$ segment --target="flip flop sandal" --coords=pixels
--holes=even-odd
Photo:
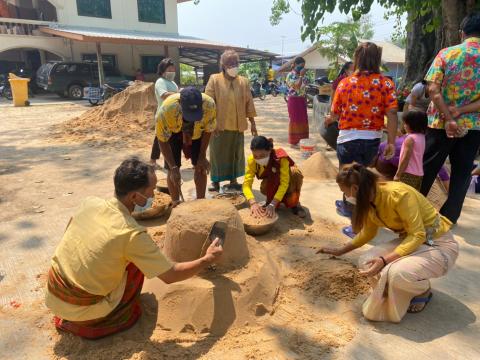
[[[220,186],[221,185],[217,184],[212,183],[208,188],[208,191],[211,192],[219,192],[220,190]]]
[[[347,236],[351,238],[352,239],[356,236],[356,232],[355,234],[351,225],[342,228],[342,233]]]
[[[349,209],[348,208],[346,204],[343,200],[336,200],[335,202],[337,213],[342,216],[346,217],[351,218],[353,214],[351,210]]]
[[[411,300],[409,308],[407,311],[409,313],[417,313],[422,312],[430,301],[431,301],[433,294],[431,291],[427,297],[418,298],[420,297],[415,297]],[[420,310],[416,311],[414,311],[410,309],[411,305],[417,304],[421,304],[422,302],[424,305]]]

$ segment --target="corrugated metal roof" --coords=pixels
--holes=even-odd
[[[91,41],[91,39],[105,39],[105,43],[111,40],[124,40],[134,42],[171,43],[180,46],[195,46],[222,49],[232,48],[240,50],[247,51],[261,55],[270,57],[274,57],[278,54],[258,50],[239,47],[222,43],[202,39],[190,36],[181,35],[173,33],[167,33],[151,32],[127,30],[87,27],[61,25],[62,24],[52,24],[46,28],[42,28],[43,31],[51,33],[49,30],[67,35],[78,36],[80,41]]]

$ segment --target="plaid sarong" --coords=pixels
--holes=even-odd
[[[144,279],[144,275],[132,262],[126,267],[127,275],[127,280],[125,290],[122,298],[117,306],[110,314],[103,318],[79,322],[64,320],[54,315],[54,322],[56,327],[61,330],[66,331],[78,336],[90,339],[98,339],[127,329],[134,325],[141,315],[141,309],[139,299]],[[52,293],[56,296],[60,294],[59,298],[69,303],[78,305],[79,302],[93,301],[98,295],[91,295],[82,290],[77,288],[62,288],[62,284],[55,281],[55,277],[49,278],[48,288],[55,289]],[[80,298],[75,298],[75,294],[80,294]],[[54,283],[50,284],[51,280]],[[89,297],[84,294],[90,295]]]

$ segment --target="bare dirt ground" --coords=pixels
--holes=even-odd
[[[286,211],[281,211],[280,220],[271,233],[249,240],[249,249],[261,261],[252,261],[240,271],[226,274],[211,273],[171,286],[162,286],[159,280],[146,281],[142,298],[144,315],[138,324],[124,333],[98,341],[86,341],[54,331],[51,315],[43,304],[43,292],[49,261],[69,218],[85,196],[112,196],[112,173],[121,160],[130,155],[148,156],[151,130],[139,134],[139,147],[120,148],[106,138],[96,142],[63,142],[51,136],[51,128],[87,110],[83,105],[62,104],[39,105],[28,108],[1,107],[0,142],[0,252],[0,350],[2,359],[224,359],[480,359],[480,327],[476,317],[480,314],[480,284],[479,280],[480,232],[477,225],[480,200],[467,199],[461,219],[454,231],[462,249],[457,265],[445,278],[433,281],[434,295],[432,302],[422,314],[407,315],[401,324],[370,323],[361,317],[361,304],[368,290],[368,282],[354,276],[354,265],[361,249],[342,259],[314,254],[319,246],[346,241],[339,229],[348,222],[335,213],[334,201],[341,196],[334,181],[305,180],[301,202],[310,210],[311,218],[301,221]],[[294,159],[302,162],[299,151],[286,146],[288,118],[283,100],[269,98],[264,102],[256,101],[259,130],[287,149]],[[165,219],[143,222],[159,244],[165,231]],[[253,274],[264,280],[274,289],[263,287],[265,294],[261,300],[249,299],[241,302],[263,282],[252,282]],[[192,172],[187,165],[183,171],[185,194],[193,194]],[[213,294],[204,301],[192,301],[199,292]],[[200,320],[205,313],[213,314],[203,328]],[[391,238],[392,234],[383,232],[376,242]],[[335,153],[327,152],[327,156],[335,163]]]

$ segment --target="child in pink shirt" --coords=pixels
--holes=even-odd
[[[393,180],[403,182],[413,187],[417,190],[420,190],[424,173],[423,170],[423,157],[425,149],[425,134],[428,124],[429,123],[425,112],[413,110],[408,112],[404,115],[403,120],[405,129],[408,135],[402,145],[400,155],[400,160],[397,172]]]

